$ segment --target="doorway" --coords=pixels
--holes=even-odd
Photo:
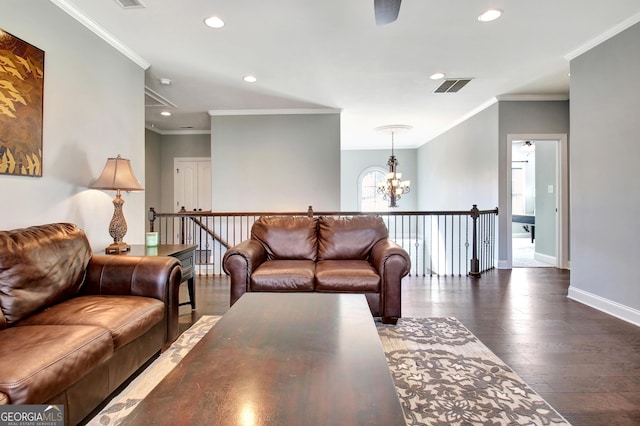
[[[183,206],[188,211],[211,211],[211,157],[175,157],[174,162],[174,208],[177,213]]]
[[[211,157],[175,157],[174,162],[174,208],[177,213],[183,208],[189,212],[210,212],[212,196]],[[212,272],[215,249],[219,246],[208,231],[214,227],[212,217],[200,217],[196,220],[188,221],[184,229],[184,235],[180,235],[183,229],[176,220],[174,231],[176,240],[183,238],[186,243],[199,245],[195,253],[195,261],[198,266],[198,274],[202,273],[203,267]]]
[[[542,237],[543,244],[547,241],[555,242],[557,238],[555,234],[556,228],[554,215],[546,215],[542,218],[542,213],[548,209],[556,211],[555,197],[537,193],[541,182],[547,182],[550,195],[554,193],[557,187],[555,145],[556,141],[515,140],[512,144],[511,188],[512,234],[512,267],[545,267],[554,266],[556,260],[549,257],[555,257],[555,245],[551,244],[552,248],[544,253],[536,246],[540,239],[540,233],[536,239],[536,226],[541,227],[541,222],[549,222],[543,227],[545,231]],[[542,157],[538,163],[536,157]],[[539,153],[543,155],[536,155],[536,148]]]
[[[567,228],[568,214],[568,184],[566,135],[540,135],[508,135],[508,157],[510,161],[511,178],[508,183],[511,196],[506,213],[508,224],[508,248],[507,253],[510,267],[565,267],[568,262],[567,256],[568,236]]]

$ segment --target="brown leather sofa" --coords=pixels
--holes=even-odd
[[[314,218],[310,217],[275,216],[259,218],[252,227],[251,238],[227,250],[223,259],[223,269],[231,278],[230,305],[234,304],[244,293],[265,291],[282,292],[361,293],[365,295],[373,316],[382,318],[385,323],[395,323],[401,315],[401,280],[410,271],[410,259],[406,251],[388,238],[388,230],[380,217],[366,215],[347,218],[325,217]]]
[[[58,223],[0,232],[0,404],[64,404],[65,424],[71,425],[79,423],[135,372],[163,348],[174,340],[178,333],[178,290],[182,272],[178,259],[167,257],[140,257],[109,255],[92,255],[89,243],[83,231],[71,224]]]

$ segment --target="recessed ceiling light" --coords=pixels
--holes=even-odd
[[[225,25],[224,21],[220,18],[216,16],[212,16],[204,20],[204,23],[208,26],[215,29],[219,29],[223,27]]]
[[[160,114],[163,116],[171,116],[171,112],[167,111],[162,111]]]
[[[160,84],[168,86],[171,85],[172,81],[168,78],[160,78],[159,80]]]
[[[248,75],[244,77],[243,78],[244,81],[249,83],[253,83],[257,81],[257,78],[254,76],[252,75]]]
[[[445,74],[440,72],[436,72],[430,76],[430,79],[434,80],[438,80],[444,78],[445,76]]]
[[[502,14],[502,10],[498,9],[490,9],[482,13],[479,17],[478,15],[478,20],[482,22],[488,22],[493,21],[499,18]]]

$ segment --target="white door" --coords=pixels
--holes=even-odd
[[[186,211],[195,212],[211,211],[211,159],[207,157],[174,158],[174,211],[178,212],[184,207]],[[174,229],[176,241],[184,241],[189,244],[197,244],[205,249],[209,246],[208,235],[205,231],[209,225],[210,219],[203,217],[196,220],[183,221],[175,218]]]
[[[174,208],[177,213],[183,206],[188,211],[211,211],[211,159],[207,157],[199,157],[197,158],[174,158]]]

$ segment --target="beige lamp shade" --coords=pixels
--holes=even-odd
[[[91,185],[91,188],[96,189],[132,191],[142,190],[144,189],[137,179],[135,177],[131,168],[130,161],[131,160],[125,159],[119,155],[115,158],[108,158],[105,167],[98,179]]]
[[[116,196],[113,201],[114,209],[114,213],[110,224],[109,231],[114,240],[113,244],[109,245],[104,251],[109,254],[116,254],[122,252],[130,251],[130,246],[122,240],[127,233],[127,225],[122,209],[124,201],[121,197],[120,191],[136,191],[144,189],[135,177],[131,168],[130,161],[118,155],[116,158],[108,158],[105,167],[100,176],[91,186],[92,189],[116,190]]]

